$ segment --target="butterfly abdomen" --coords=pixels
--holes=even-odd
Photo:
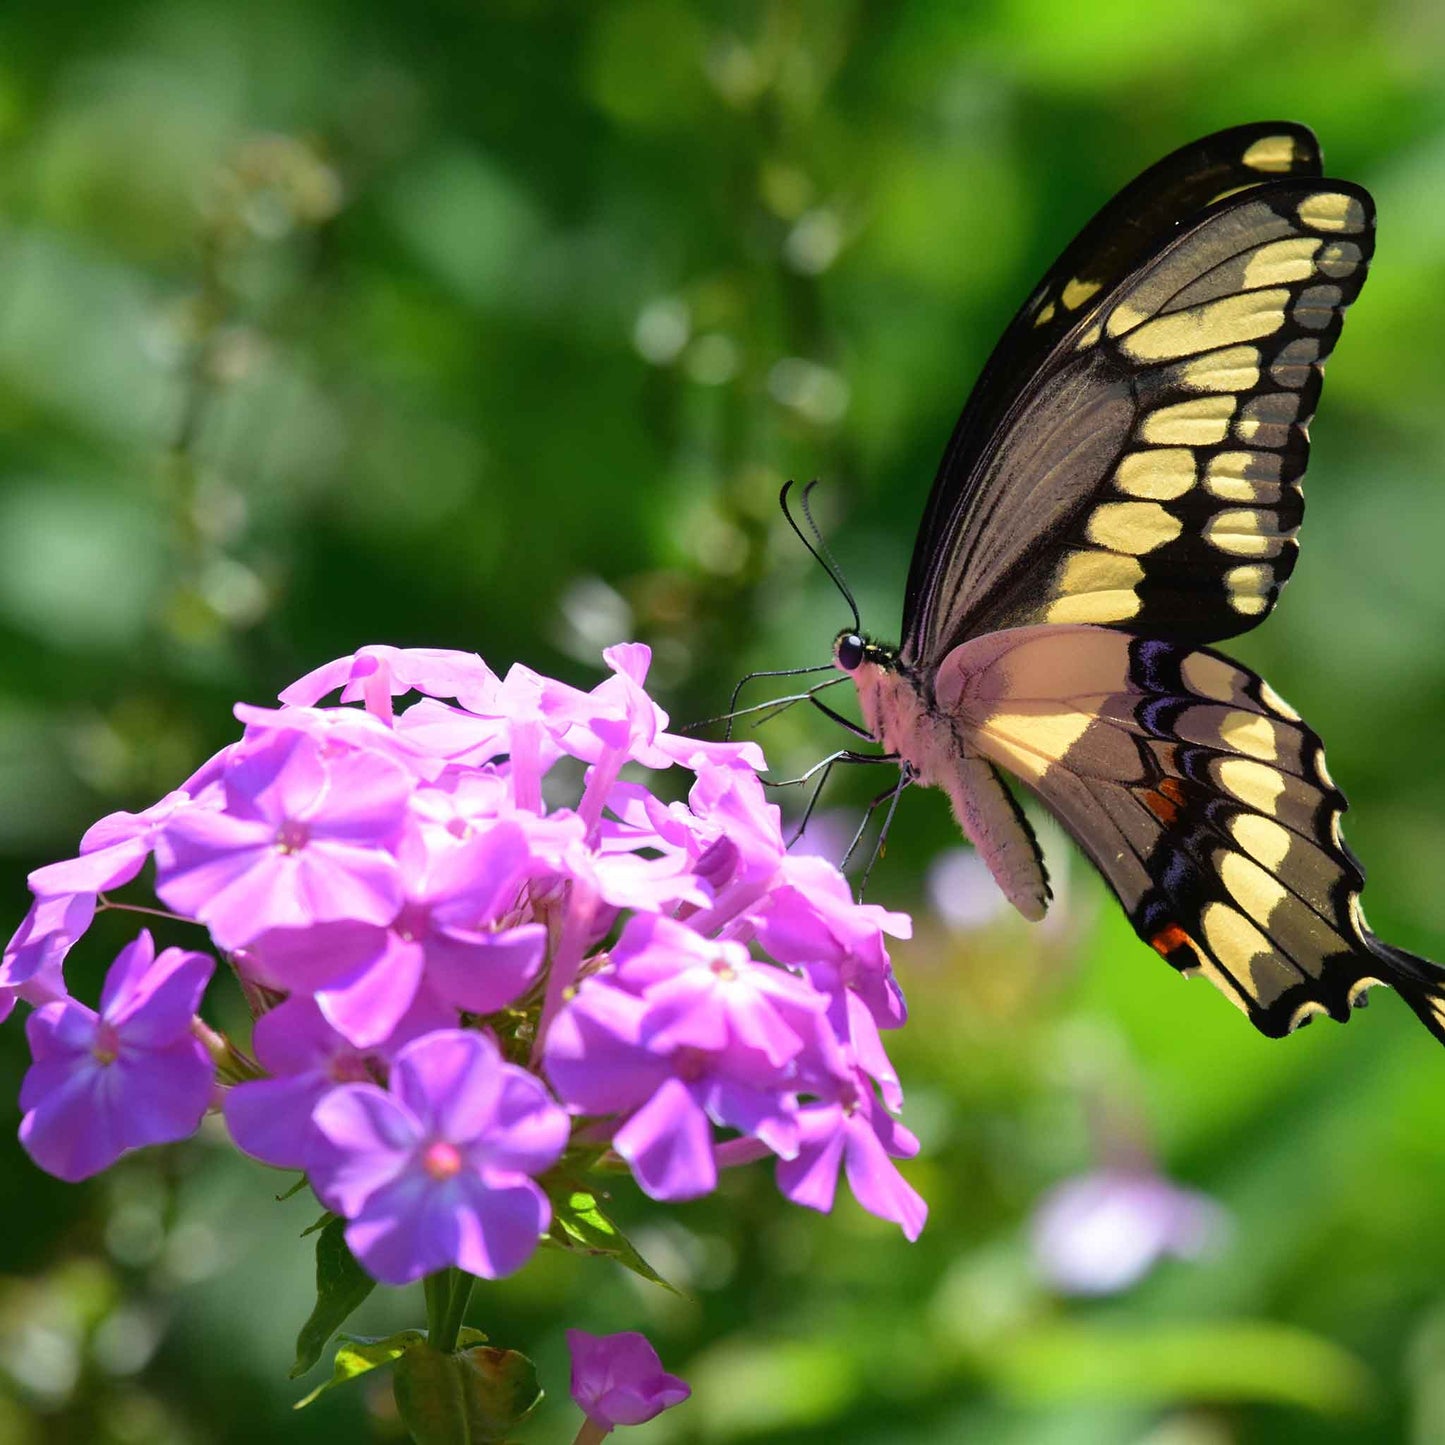
[[[868,660],[852,672],[865,722],[879,742],[898,757],[916,783],[941,788],[949,797],[957,823],[978,852],[1009,902],[1029,921],[1038,921],[1045,916],[1051,894],[1044,865],[1032,828],[996,768],[967,744],[955,724],[923,695],[911,674],[896,666]]]

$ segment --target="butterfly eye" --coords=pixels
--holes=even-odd
[[[840,635],[835,644],[835,662],[843,670],[850,673],[860,667],[864,659],[865,646],[862,638],[856,634],[849,633]]]

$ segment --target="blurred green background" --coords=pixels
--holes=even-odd
[[[0,838],[7,917],[19,921],[27,869],[70,853],[91,818],[151,801],[233,734],[232,701],[264,702],[305,669],[367,641],[465,647],[590,683],[601,645],[631,635],[654,645],[656,690],[681,720],[717,713],[743,670],[822,661],[846,611],[777,517],[781,480],[822,476],[817,507],[876,634],[894,634],[913,527],[955,413],[998,330],[1075,227],[1140,168],[1195,135],[1249,119],[1293,117],[1317,128],[1332,172],[1367,184],[1381,211],[1376,267],[1329,370],[1310,475],[1306,547],[1280,613],[1236,648],[1322,731],[1353,805],[1348,836],[1372,870],[1371,921],[1391,940],[1445,958],[1445,649],[1445,347],[1445,10],[1424,0],[1148,7],[1108,0],[775,3],[227,0],[7,1],[0,9]],[[617,1210],[684,1299],[643,1286],[606,1263],[552,1257],[475,1297],[471,1322],[537,1358],[552,1393],[527,1439],[570,1440],[562,1330],[644,1328],[697,1394],[637,1440],[1193,1445],[1445,1440],[1445,1056],[1392,997],[1352,1024],[1268,1042],[1202,982],[1187,987],[1135,940],[1096,880],[1051,836],[1061,899],[1044,927],[999,915],[975,878],[952,927],[927,898],[929,867],[955,840],[940,797],[908,796],[870,896],[918,912],[917,938],[894,952],[914,1013],[897,1051],[924,1155],[908,1170],[934,1211],[916,1246],[848,1204],[826,1218],[782,1205],[763,1166],[735,1174],[717,1199],[663,1211],[620,1189]],[[0,1176],[0,1443],[395,1440],[385,1388],[340,1393],[295,1416],[286,1371],[310,1290],[309,1208],[212,1134],[71,1189],[36,1172],[7,1133]],[[1140,1150],[1227,1209],[1233,1227],[1206,1260],[1168,1262],[1118,1297],[1079,1302],[1050,1291],[1029,1258],[1029,1216],[1051,1185]],[[789,714],[762,735],[783,775],[839,744],[823,719]],[[837,782],[818,836],[845,836],[874,777]],[[422,1321],[420,1294],[375,1300],[354,1323],[372,1333]],[[18,1018],[0,1035],[0,1098],[12,1100],[27,1058]],[[93,990],[113,939],[99,929],[71,959],[73,987]]]

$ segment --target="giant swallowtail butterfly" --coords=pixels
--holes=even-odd
[[[1030,920],[1043,916],[1050,894],[1039,849],[999,770],[1013,774],[1058,818],[1110,884],[1140,936],[1184,975],[1204,974],[1267,1035],[1280,1037],[1323,1011],[1343,1022],[1373,984],[1393,984],[1436,1036],[1445,1039],[1445,970],[1385,943],[1368,930],[1358,902],[1364,875],[1339,833],[1346,802],[1327,771],[1320,739],[1263,679],[1206,645],[1251,629],[1269,613],[1295,562],[1309,432],[1325,362],[1365,278],[1373,247],[1374,207],[1365,189],[1323,177],[1318,144],[1305,127],[1274,123],[1231,128],[1182,148],[1150,168],[1110,202],[1068,247],[1002,335],[957,423],[932,490],[913,554],[897,650],[845,629],[834,642],[834,664],[854,679],[867,728],[915,782],[940,787],[1009,900]]]

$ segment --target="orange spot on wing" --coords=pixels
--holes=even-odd
[[[1197,968],[1201,965],[1197,947],[1187,933],[1178,924],[1169,924],[1149,939],[1150,945],[1172,966],[1182,971]]]
[[[1160,782],[1158,791],[1182,808],[1188,799],[1181,779],[1173,777],[1167,777]]]
[[[1161,781],[1157,789],[1145,791],[1139,795],[1142,802],[1157,819],[1167,827],[1176,821],[1187,802],[1187,796],[1181,782],[1172,776]]]

